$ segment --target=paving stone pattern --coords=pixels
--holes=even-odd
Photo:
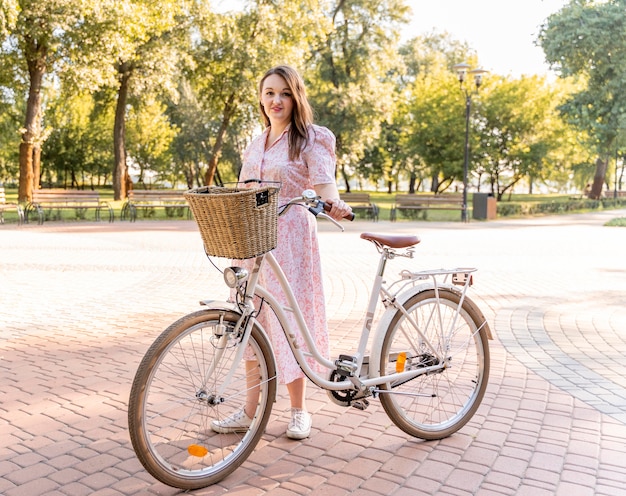
[[[442,441],[428,442],[408,437],[389,421],[377,400],[364,412],[331,404],[323,391],[308,387],[309,409],[315,414],[312,437],[299,443],[284,437],[289,414],[286,390],[282,385],[266,435],[248,462],[219,484],[191,493],[199,495],[436,495],[626,495],[626,229],[603,227],[605,220],[626,215],[625,210],[581,215],[472,223],[355,222],[342,234],[326,223],[320,226],[333,354],[355,349],[377,255],[372,245],[358,238],[361,231],[417,233],[422,238],[415,260],[398,259],[389,265],[390,276],[402,268],[479,267],[471,294],[487,316],[497,339],[491,342],[492,368],[487,394],[476,416],[460,432]],[[143,353],[165,327],[179,317],[197,309],[199,299],[226,297],[220,275],[205,258],[193,221],[132,223],[48,223],[43,226],[0,226],[0,494],[7,496],[62,495],[174,495],[182,492],[155,481],[137,462],[127,434],[126,409],[131,380]]]

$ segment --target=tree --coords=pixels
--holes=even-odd
[[[551,83],[548,88],[551,95],[550,108],[541,123],[541,132],[545,134],[551,144],[544,159],[545,166],[541,169],[541,174],[530,178],[529,193],[532,193],[532,180],[541,180],[553,190],[568,191],[573,187],[582,192],[593,175],[594,163],[593,164],[594,146],[587,132],[579,130],[564,120],[559,109],[561,105],[581,84],[576,85],[571,79],[559,79]]]
[[[184,177],[187,187],[202,186],[202,166],[206,164],[207,148],[209,136],[206,123],[210,120],[202,106],[188,79],[183,77],[180,82],[178,91],[179,97],[175,101],[169,100],[167,114],[171,123],[177,128],[177,132],[172,141],[173,166],[172,175]]]
[[[322,2],[318,0],[258,0],[249,3],[248,7],[242,11],[234,11],[218,14],[199,13],[198,32],[200,39],[193,53],[195,69],[189,76],[206,120],[206,135],[202,141],[207,165],[204,179],[206,184],[212,184],[226,140],[237,142],[239,133],[249,134],[253,127],[252,123],[258,126],[258,97],[256,88],[260,78],[270,67],[279,63],[289,63],[297,67],[303,66],[303,55],[314,38],[328,29],[323,14]],[[231,128],[237,122],[237,128]]]
[[[402,82],[403,88],[402,93],[408,95],[406,106],[406,125],[402,140],[408,158],[405,163],[410,167],[405,171],[409,176],[409,192],[414,192],[416,182],[420,183],[430,177],[429,189],[435,193],[446,190],[463,177],[463,137],[465,132],[464,105],[463,95],[459,90],[457,76],[451,70],[454,64],[464,60],[475,62],[476,58],[467,45],[454,40],[446,33],[432,33],[428,35],[412,39],[400,49],[407,70]]]
[[[132,107],[128,116],[128,151],[133,163],[139,171],[138,182],[145,182],[147,172],[153,174],[159,179],[171,180],[174,184],[177,179],[174,175],[170,173],[172,159],[171,146],[177,130],[170,122],[166,116],[164,104],[153,99],[145,99]]]
[[[451,68],[461,61],[476,61],[476,55],[466,42],[461,42],[453,38],[449,32],[433,32],[413,38],[400,47],[399,51],[406,69],[402,79],[402,86],[408,86],[419,77],[424,77],[443,68]]]
[[[464,103],[456,77],[447,67],[433,68],[426,73],[419,76],[411,86],[411,93],[409,134],[406,138],[406,145],[413,156],[418,158],[424,166],[420,172],[422,178],[430,176],[430,190],[435,193],[448,189],[455,180],[462,179],[463,163],[463,137],[465,132]]]
[[[587,132],[595,142],[597,155],[594,179],[590,193],[590,198],[598,198],[602,195],[609,159],[615,148],[615,141],[621,129],[626,128],[626,93],[622,90],[626,85],[626,38],[622,35],[626,30],[626,0],[610,0],[603,2],[587,0],[574,0],[547,19],[541,30],[539,40],[548,61],[564,78],[574,76],[581,78],[586,84],[583,89],[575,93],[562,105],[561,110],[576,127]]]
[[[543,177],[547,159],[557,142],[553,139],[554,121],[552,114],[556,97],[553,91],[547,87],[544,79],[537,76],[524,77],[513,79],[507,77],[489,78],[481,88],[475,111],[476,128],[473,134],[472,159],[472,170],[479,175],[484,174],[488,176],[492,191],[499,199],[523,179]]]
[[[181,62],[185,60],[179,47],[188,31],[188,13],[185,3],[172,0],[162,0],[157,3],[150,0],[101,0],[93,15],[87,18],[82,29],[72,33],[75,47],[79,46],[83,32],[91,35],[94,51],[82,51],[75,57],[74,70],[80,75],[90,70],[94,83],[101,88],[111,87],[116,89],[117,97],[113,133],[114,154],[113,179],[114,200],[124,199],[130,183],[128,172],[126,138],[126,121],[129,109],[129,101],[135,95],[148,96],[161,93],[174,92],[176,88],[175,79],[179,72]]]
[[[365,151],[380,134],[381,123],[391,118],[394,108],[394,70],[399,64],[397,49],[400,23],[405,22],[409,11],[402,0],[339,0],[332,2],[329,17],[332,21],[333,29],[313,47],[311,59],[307,65],[311,69],[306,73],[310,97],[319,123],[328,127],[335,133],[337,140],[337,154],[339,170],[345,183],[346,191],[350,191],[349,179]]]
[[[64,35],[77,21],[84,8],[82,3],[74,0],[19,0],[10,2],[0,10],[0,30],[8,33],[8,38],[2,46],[2,58],[11,61],[12,67],[21,66],[18,70],[24,71],[28,85],[24,120],[19,147],[19,162],[20,170],[18,199],[23,202],[32,199],[32,190],[39,185],[41,146],[44,138],[42,126],[43,113],[42,104],[42,95],[45,75],[60,57],[62,53]],[[6,15],[11,8],[15,8],[12,14]]]
[[[21,115],[16,115],[12,106],[0,103],[0,184],[18,178],[19,168],[15,165],[19,163],[19,155],[18,151],[19,143],[19,135],[15,132],[20,126],[20,119]]]
[[[407,157],[401,144],[401,132],[402,128],[396,119],[392,119],[391,123],[384,120],[381,124],[381,131],[377,140],[365,150],[363,158],[358,165],[356,169],[358,178],[368,180],[376,185],[380,180],[384,180],[389,194],[393,193],[394,185],[397,185],[397,179],[401,166],[406,164]]]
[[[0,55],[0,101],[0,183],[15,180],[19,175],[19,148],[20,138],[18,130],[23,127],[24,103],[17,96],[23,91],[20,87],[19,80],[16,76],[15,71],[11,70],[13,66],[9,63],[9,57]]]
[[[101,92],[93,94],[87,92],[77,93],[69,92],[61,88],[59,92],[50,94],[47,106],[46,121],[50,131],[42,152],[42,180],[49,183],[59,183],[66,187],[83,187],[87,184],[92,188],[103,185],[111,176],[111,163],[113,154],[111,129],[113,125],[112,95]]]

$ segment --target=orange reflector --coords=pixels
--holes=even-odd
[[[399,373],[404,371],[407,356],[405,352],[402,352],[398,354],[396,362],[396,372]]]
[[[208,454],[208,450],[205,447],[193,444],[189,445],[187,449],[190,455],[197,457],[203,457]]]

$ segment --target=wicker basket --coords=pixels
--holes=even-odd
[[[236,188],[211,186],[190,190],[184,194],[200,230],[206,253],[211,256],[239,259],[253,258],[274,249],[277,243],[277,211],[279,186],[264,186],[256,188]]]

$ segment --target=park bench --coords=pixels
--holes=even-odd
[[[369,193],[341,193],[339,198],[350,206],[355,213],[361,212],[365,213],[366,217],[374,221],[378,221],[379,215],[379,208],[375,203],[371,202]]]
[[[4,187],[0,187],[0,224],[4,224],[4,211],[15,210],[17,214],[18,225],[21,225],[24,221],[24,213],[22,208],[20,204],[14,203],[10,203],[6,201],[6,197]]]
[[[421,213],[423,218],[426,219],[427,210],[456,210],[463,211],[463,198],[462,194],[451,193],[443,194],[406,194],[396,195],[395,199],[395,203],[390,212],[390,220],[395,221],[399,212],[405,213],[412,212],[416,212]]]
[[[123,220],[127,218],[132,222],[137,219],[137,210],[142,209],[145,218],[153,214],[155,208],[161,208],[165,209],[166,215],[172,217],[182,210],[186,210],[188,219],[192,218],[188,203],[184,198],[182,190],[129,190],[128,197],[122,208],[121,216]]]
[[[75,211],[76,217],[82,219],[86,219],[86,212],[90,209],[95,210],[95,220],[100,222],[102,210],[108,212],[108,222],[114,222],[114,213],[113,209],[109,203],[100,199],[99,192],[87,190],[51,189],[38,189],[33,191],[33,198],[27,205],[25,211],[25,221],[28,222],[30,214],[37,213],[38,224],[43,224],[46,219],[52,217],[54,211],[56,213],[56,217],[61,219],[61,211],[66,210],[71,210]]]

